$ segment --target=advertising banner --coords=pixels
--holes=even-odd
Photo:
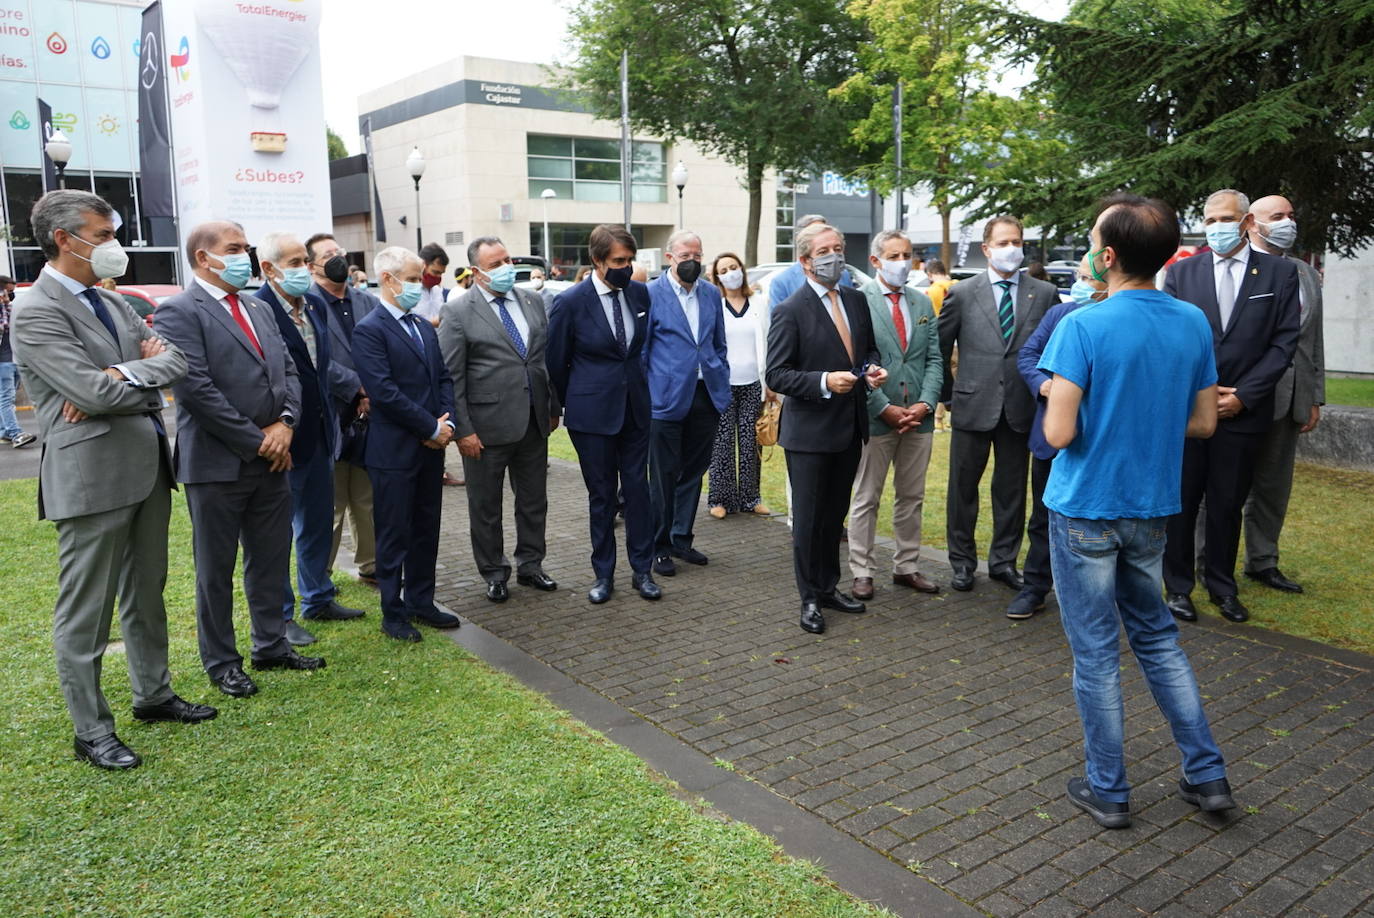
[[[46,152],[46,144],[54,134],[52,107],[43,99],[38,97],[37,102],[40,129],[37,138],[40,148],[40,157],[42,165],[42,188],[45,193],[58,188],[57,174],[54,162],[49,158]]]
[[[140,45],[138,113],[139,160],[141,168],[141,211],[148,218],[176,218],[173,191],[172,142],[167,104],[167,63],[164,46],[161,2],[154,2],[143,12]]]

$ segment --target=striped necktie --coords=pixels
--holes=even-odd
[[[1011,290],[1012,282],[1008,280],[1002,280],[995,283],[1002,289],[998,312],[1000,325],[1004,341],[1009,342],[1012,337],[1014,325],[1014,308]]]

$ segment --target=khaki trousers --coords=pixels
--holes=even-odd
[[[374,574],[376,560],[372,486],[366,468],[341,460],[334,464],[334,515],[332,540],[328,569],[333,571],[340,544],[346,511],[350,519],[350,531],[354,547],[354,562],[360,574],[370,576]]]
[[[894,492],[893,529],[896,546],[893,574],[916,573],[920,553],[922,513],[927,469],[932,454],[933,434],[913,432],[902,434],[894,432],[871,438],[864,449],[856,475],[849,514],[849,562],[853,578],[873,577],[877,514],[890,467],[893,473]]]

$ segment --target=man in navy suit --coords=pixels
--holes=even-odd
[[[667,577],[675,574],[673,555],[691,564],[706,565],[708,558],[693,547],[693,523],[699,501],[702,478],[708,468],[720,416],[731,400],[721,295],[713,283],[697,282],[701,272],[702,245],[698,234],[680,229],[669,238],[666,247],[670,268],[648,286],[651,300],[643,356],[651,403],[649,446],[650,494],[655,526],[654,571]]]
[[[1166,274],[1163,291],[1202,309],[1212,328],[1219,385],[1217,432],[1208,440],[1189,439],[1185,445],[1181,487],[1182,511],[1169,519],[1164,564],[1166,603],[1178,619],[1195,622],[1197,615],[1189,595],[1194,587],[1194,528],[1200,502],[1206,499],[1206,518],[1203,581],[1211,599],[1229,621],[1244,622],[1249,612],[1238,599],[1235,572],[1243,510],[1263,436],[1273,422],[1276,385],[1291,363],[1300,330],[1298,274],[1292,262],[1251,249],[1245,238],[1254,222],[1246,195],[1228,188],[1211,194],[1204,206],[1204,224],[1210,251],[1175,263]]]
[[[423,295],[421,260],[413,253],[397,246],[379,252],[373,264],[383,302],[354,326],[353,355],[359,377],[372,405],[364,457],[373,490],[377,556],[376,566],[383,616],[382,631],[395,639],[414,642],[422,638],[410,621],[416,619],[437,628],[459,627],[459,618],[434,607],[434,594],[441,511],[444,450],[453,435],[453,387],[433,325],[411,312]]]
[[[645,285],[631,280],[637,245],[632,235],[621,226],[606,224],[595,227],[589,236],[589,254],[595,270],[585,280],[556,297],[550,317],[546,358],[550,378],[564,408],[564,421],[575,449],[588,492],[592,563],[596,580],[587,597],[594,604],[604,603],[612,596],[616,553],[613,525],[617,510],[617,488],[623,497],[627,554],[633,573],[632,583],[643,599],[656,600],[663,594],[652,578],[653,537],[646,471],[650,421],[649,394],[641,359],[651,298]]]
[[[363,611],[346,607],[336,602],[336,589],[329,575],[333,514],[333,471],[340,433],[332,404],[335,397],[348,401],[358,386],[340,375],[332,361],[325,304],[308,293],[312,283],[305,245],[290,233],[268,233],[256,247],[265,284],[257,291],[274,315],[283,340],[295,364],[301,387],[301,409],[291,444],[292,467],[288,473],[292,495],[292,517],[302,618],[309,620],[347,620],[363,616]],[[297,647],[315,643],[315,636],[294,620],[295,596],[288,577],[285,585],[283,610],[288,640]]]

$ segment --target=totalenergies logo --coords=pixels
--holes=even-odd
[[[169,61],[171,67],[175,69],[178,79],[183,82],[188,81],[190,76],[189,71],[190,48],[187,36],[181,36],[178,52],[170,55]]]

